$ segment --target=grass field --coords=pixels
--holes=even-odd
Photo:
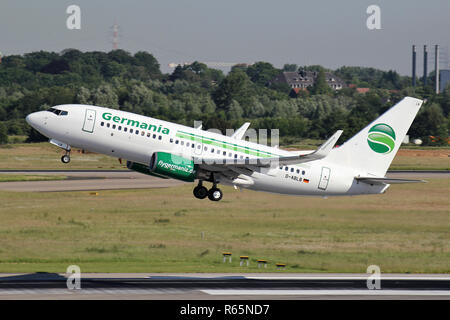
[[[18,175],[10,174],[0,174],[0,182],[8,182],[29,181],[41,181],[60,180],[64,180],[68,178],[66,176],[54,175],[36,175],[22,174]]]
[[[390,169],[393,170],[450,170],[450,149],[446,148],[435,149],[433,148],[425,149],[405,148],[399,150],[391,165]]]
[[[63,164],[60,159],[64,152],[62,149],[45,142],[46,143],[15,144],[11,144],[0,147],[0,169],[28,170],[31,169],[53,169],[57,170],[72,169],[124,169],[124,165],[121,165],[117,159],[104,155],[92,153],[81,153],[81,150],[73,149],[71,156],[71,162],[68,164]]]
[[[34,143],[32,144],[11,144],[0,147],[0,169],[53,169],[57,170],[72,169],[125,169],[125,162],[122,166],[117,159],[112,157],[91,153],[84,154],[75,148],[71,155],[71,162],[68,164],[64,164],[59,160],[64,152],[60,149],[48,143]],[[395,158],[390,169],[393,170],[450,170],[450,148],[434,148],[416,149],[402,148],[398,153]],[[316,149],[316,146],[310,146],[310,150]],[[308,149],[305,145],[303,149]]]
[[[287,263],[286,269],[279,272],[365,272],[368,265],[375,264],[380,266],[382,272],[450,273],[450,179],[430,179],[428,184],[394,185],[383,195],[321,199],[317,198],[284,196],[246,191],[240,192],[224,186],[225,198],[219,203],[192,198],[192,184],[165,189],[102,191],[96,196],[89,192],[32,193],[0,192],[0,272],[64,272],[70,264],[78,264],[83,272],[276,272],[275,263]],[[239,267],[238,255],[249,255],[250,267]],[[222,263],[222,254],[225,250],[233,253],[233,263]],[[267,269],[257,269],[256,259],[266,259],[269,263]]]

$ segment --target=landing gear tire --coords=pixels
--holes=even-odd
[[[199,185],[200,186],[196,186],[193,191],[194,196],[199,199],[203,199],[207,197],[208,195],[208,191],[206,187]]]
[[[70,162],[70,157],[67,153],[66,155],[64,155],[61,157],[61,161],[66,164]]]
[[[212,201],[218,201],[222,199],[223,195],[222,191],[218,188],[212,187],[208,192],[208,198]]]

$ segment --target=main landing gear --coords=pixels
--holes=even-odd
[[[207,197],[212,201],[217,201],[221,200],[223,196],[223,192],[218,188],[217,189],[216,183],[214,183],[212,188],[208,190],[207,188],[202,185],[202,181],[200,180],[198,185],[194,188],[193,193],[196,198],[200,199],[204,199]]]

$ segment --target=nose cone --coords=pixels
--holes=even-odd
[[[34,128],[36,128],[37,123],[38,125],[38,121],[39,115],[38,117],[38,112],[36,112],[28,115],[25,120],[26,120],[27,123]]]
[[[32,127],[42,133],[46,126],[47,119],[46,115],[46,111],[38,111],[40,112],[35,112],[28,115],[25,120]]]

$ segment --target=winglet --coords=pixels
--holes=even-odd
[[[241,140],[247,130],[250,125],[250,122],[246,122],[238,129],[232,134],[231,138],[233,138],[237,140]]]
[[[343,130],[338,130],[332,136],[315,151],[311,153],[293,157],[292,156],[284,157],[280,157],[278,160],[279,164],[285,165],[288,164],[296,164],[308,162],[322,159],[328,156],[328,155],[335,145],[339,138],[343,132]]]
[[[321,158],[322,158],[326,157],[333,148],[341,135],[343,132],[343,130],[338,130],[324,143],[313,153],[315,154]]]

